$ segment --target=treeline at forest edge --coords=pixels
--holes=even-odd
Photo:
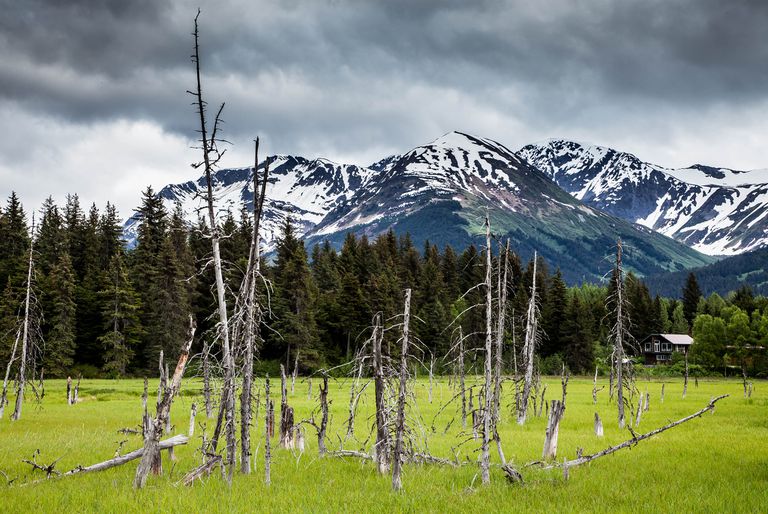
[[[140,376],[155,370],[161,350],[167,358],[176,359],[184,343],[190,311],[199,326],[192,353],[209,346],[214,351],[216,301],[213,267],[204,265],[212,258],[207,225],[202,219],[189,227],[179,206],[168,213],[160,197],[149,188],[142,193],[135,247],[127,248],[119,215],[113,205],[83,209],[76,195],[70,195],[62,207],[49,198],[32,220],[14,192],[0,211],[0,285],[0,362],[7,364],[23,313],[30,247],[33,251],[32,310],[35,369],[44,369],[46,377],[111,377]],[[482,348],[484,339],[483,284],[486,275],[484,251],[473,246],[464,249],[440,248],[428,243],[417,249],[407,235],[389,232],[374,239],[348,234],[339,252],[327,243],[307,249],[288,220],[284,225],[273,254],[262,260],[263,275],[269,280],[260,289],[268,329],[262,331],[257,368],[274,372],[281,362],[304,373],[348,362],[357,348],[369,335],[374,314],[393,320],[402,310],[402,290],[412,289],[413,335],[420,341],[425,363],[433,361],[436,371],[449,372],[449,351],[459,329],[467,336],[466,348]],[[639,352],[639,342],[652,333],[691,333],[695,341],[689,357],[693,374],[720,373],[743,366],[751,376],[763,376],[768,369],[765,351],[758,351],[768,340],[768,300],[743,287],[724,298],[716,294],[704,297],[691,273],[679,299],[652,297],[642,280],[628,272],[625,281],[634,350]],[[541,373],[558,374],[563,363],[574,374],[610,369],[609,329],[612,324],[606,304],[610,287],[590,283],[568,288],[558,270],[551,270],[540,257],[535,270],[543,336],[537,352]],[[512,251],[509,260],[505,364],[510,372],[521,349],[534,267]],[[246,269],[253,225],[251,214],[245,210],[237,215],[229,211],[221,221],[221,249],[227,291],[236,291]],[[681,356],[673,356],[672,366],[657,367],[656,373],[682,372]],[[468,353],[468,371],[482,371],[480,352]],[[396,334],[384,334],[384,346],[397,355]]]

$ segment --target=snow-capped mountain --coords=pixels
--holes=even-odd
[[[588,207],[559,188],[549,178],[506,147],[494,141],[457,132],[453,132],[399,156],[390,157],[372,166],[378,173],[352,197],[341,202],[317,225],[305,234],[310,244],[327,238],[339,245],[347,231],[374,236],[392,228],[399,233],[409,232],[417,245],[429,240],[440,245],[448,243],[460,248],[472,243],[482,243],[484,214],[490,212],[494,234],[511,237],[515,249],[527,257],[536,250],[555,265],[560,266],[570,281],[599,278],[611,266],[604,259],[619,236],[633,248],[633,268],[643,275],[654,269],[682,268],[707,260],[704,256],[664,236]]]
[[[500,236],[509,236],[516,251],[528,258],[535,249],[550,262],[562,269],[567,280],[598,279],[611,268],[605,257],[610,254],[617,238],[621,237],[631,249],[630,267],[640,274],[677,270],[709,263],[711,259],[671,239],[588,206],[561,189],[546,175],[515,153],[497,142],[452,131],[430,143],[384,159],[367,167],[334,163],[321,159],[310,160],[299,157],[278,156],[271,159],[263,235],[268,250],[272,249],[281,224],[288,215],[293,219],[298,234],[303,235],[309,246],[327,239],[339,247],[348,231],[374,236],[393,228],[399,234],[409,233],[414,243],[420,246],[426,241],[440,245],[450,244],[459,249],[484,241],[483,222],[486,212],[490,214],[493,232]],[[219,170],[215,175],[214,196],[220,213],[229,210],[236,214],[244,205],[250,208],[252,193],[252,168]],[[201,193],[205,191],[205,181],[202,177],[196,181],[166,186],[160,193],[170,210],[179,201],[189,220],[195,222],[203,204]]]
[[[562,188],[586,204],[627,220],[650,228],[710,255],[732,255],[768,246],[768,170],[741,171],[697,165],[682,169],[671,169],[643,162],[634,155],[603,147],[562,140],[551,140],[546,142],[524,146],[518,153],[531,164],[544,172]]]
[[[267,246],[271,248],[286,217],[290,215],[299,233],[303,234],[318,223],[340,202],[352,197],[375,172],[367,168],[351,165],[334,163],[326,159],[307,160],[301,157],[279,155],[271,158],[268,184],[263,216],[261,233]],[[253,168],[219,169],[214,174],[213,192],[219,217],[231,211],[237,218],[242,208],[252,209],[253,189]],[[199,215],[206,217],[204,194],[206,187],[205,176],[194,181],[166,186],[159,193],[169,211],[179,202],[187,220],[194,223]],[[129,242],[135,238],[136,218],[131,218],[126,224],[126,238]],[[264,166],[263,162],[259,166],[260,176]]]

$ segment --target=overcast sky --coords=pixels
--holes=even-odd
[[[743,169],[767,168],[768,98],[768,2],[731,0],[540,0],[518,1],[476,0],[273,0],[188,1],[184,0],[0,0],[0,191],[5,197],[15,189],[29,210],[50,194],[59,201],[67,192],[79,193],[84,203],[114,201],[125,217],[137,204],[141,188],[194,179],[198,174],[188,166],[199,157],[193,145],[197,120],[187,90],[195,86],[191,54],[193,18],[200,5],[204,90],[211,105],[226,101],[224,136],[232,142],[224,166],[250,166],[253,137],[261,136],[264,150],[364,164],[430,141],[450,130],[460,130],[496,140],[513,149],[547,138],[571,138],[633,152],[644,160],[671,167],[700,163]]]

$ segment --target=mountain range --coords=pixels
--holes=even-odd
[[[529,145],[516,152],[492,140],[453,131],[425,145],[365,167],[286,155],[272,156],[262,234],[267,250],[273,248],[284,220],[289,216],[309,246],[327,239],[339,247],[348,230],[374,237],[392,228],[399,234],[409,233],[414,243],[450,244],[459,249],[471,243],[483,244],[483,217],[488,211],[495,236],[511,237],[513,247],[526,259],[536,250],[554,266],[560,267],[567,281],[599,280],[611,269],[610,257],[617,238],[625,240],[627,267],[642,275],[686,269],[711,263],[717,260],[690,247],[702,243],[668,238],[659,224],[638,223],[640,207],[619,208],[634,203],[626,198],[639,190],[617,186],[615,195],[580,194],[588,181],[596,185],[591,190],[605,191],[623,173],[633,177],[634,165],[622,170],[615,159],[593,160],[602,164],[603,172],[595,172],[596,165],[565,167],[554,150],[554,141],[543,145]],[[252,206],[252,168],[218,169],[214,177],[214,194],[219,213]],[[159,192],[169,208],[179,202],[191,223],[196,221],[206,181],[201,177],[195,181],[166,186]],[[765,243],[766,205],[753,200],[753,212],[745,213],[751,226],[763,227],[762,240],[755,242],[742,235],[738,250]],[[720,185],[702,186],[665,174],[682,184],[703,188],[723,188],[727,194],[759,196],[759,185],[745,193],[741,186]],[[743,231],[723,229],[722,241],[735,242]],[[573,156],[580,149],[600,148],[561,142]],[[126,221],[126,238],[134,238],[136,219]],[[715,233],[709,230],[707,242],[714,241]],[[658,199],[641,204],[658,206]],[[653,191],[645,188],[643,194],[652,197]],[[572,185],[566,184],[562,176],[568,176]],[[605,179],[602,190],[595,184]]]
[[[517,152],[530,163],[545,173],[563,189],[588,205],[669,236],[701,252],[711,255],[734,255],[768,246],[768,169],[745,171],[711,167],[698,164],[682,169],[671,169],[644,162],[631,154],[603,147],[561,140],[551,140],[544,143],[528,145]]]

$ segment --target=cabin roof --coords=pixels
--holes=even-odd
[[[692,345],[693,341],[692,337],[686,334],[650,334],[645,340],[649,339],[655,336],[660,337],[673,344],[678,345]]]

